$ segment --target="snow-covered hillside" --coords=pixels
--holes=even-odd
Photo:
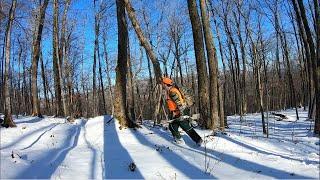
[[[202,147],[197,147],[191,139],[184,133],[183,137],[185,144],[178,145],[173,143],[171,135],[166,127],[152,127],[151,122],[146,121],[141,129],[135,130],[131,129],[119,130],[117,121],[109,121],[111,116],[101,116],[90,119],[78,119],[72,124],[67,123],[65,119],[47,117],[43,119],[31,117],[20,117],[14,120],[18,124],[18,128],[0,128],[1,170],[0,178],[25,178],[66,179],[114,179],[118,178],[159,179],[202,179],[206,178],[239,179],[245,179],[260,178],[265,179],[278,178],[293,179],[319,178],[319,137],[313,137],[310,128],[310,122],[306,120],[306,112],[300,111],[301,120],[295,121],[294,111],[280,112],[290,117],[285,121],[276,121],[273,115],[269,117],[269,139],[262,134],[260,114],[251,114],[244,117],[241,123],[238,116],[229,117],[230,127],[225,134],[219,133],[214,136],[207,130],[197,130],[208,143]],[[129,168],[130,164],[133,165],[132,172]]]

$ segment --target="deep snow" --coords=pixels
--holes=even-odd
[[[173,143],[171,134],[165,126],[152,127],[152,121],[145,121],[141,128],[136,130],[130,129],[119,130],[119,124],[113,120],[107,123],[112,118],[108,116],[101,116],[89,119],[78,119],[73,124],[67,123],[65,119],[48,117],[42,119],[31,117],[23,117],[15,118],[18,128],[0,128],[0,159],[1,179],[13,178],[74,179],[127,179],[131,178],[144,179],[203,179],[210,178],[233,179],[251,179],[255,178],[264,179],[306,179],[310,178],[319,179],[319,138],[312,135],[311,122],[306,120],[307,112],[299,110],[300,120],[295,121],[295,114],[293,110],[282,112],[289,117],[286,121],[276,121],[273,115],[269,115],[269,138],[262,134],[260,114],[250,114],[244,117],[241,123],[238,116],[232,116],[228,117],[230,128],[226,130],[226,134],[219,133],[212,137],[210,130],[196,130],[208,142],[204,147],[198,147],[184,132],[183,137],[185,144],[178,145]],[[136,167],[133,172],[129,170],[129,163],[134,163]]]

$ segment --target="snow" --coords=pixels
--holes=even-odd
[[[106,115],[88,119],[77,119],[72,125],[62,118],[46,117],[42,119],[31,117],[15,117],[18,128],[0,128],[0,167],[1,171],[0,179],[29,179],[33,178],[50,179],[210,179],[214,178],[227,179],[280,179],[319,179],[319,138],[312,135],[311,122],[306,120],[307,112],[299,110],[300,119],[296,121],[294,109],[280,112],[289,118],[285,121],[276,121],[274,116],[269,115],[268,119],[269,127],[269,138],[262,134],[261,117],[259,113],[245,115],[240,122],[240,116],[232,116],[228,117],[230,128],[226,130],[226,134],[220,133],[213,136],[210,130],[195,129],[204,138],[207,143],[199,148],[184,132],[183,134],[184,144],[175,144],[170,133],[165,126],[152,127],[153,122],[146,120],[140,129],[125,129],[119,130],[119,125],[117,121],[111,120],[111,116]],[[135,171],[130,171],[129,166],[133,162],[136,166]]]

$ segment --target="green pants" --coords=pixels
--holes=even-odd
[[[174,137],[178,139],[182,138],[181,137],[181,135],[178,129],[180,127],[189,135],[191,139],[197,143],[198,143],[201,138],[191,125],[189,124],[189,120],[187,119],[183,120],[176,120],[169,123],[169,129]]]

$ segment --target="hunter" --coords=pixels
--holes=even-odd
[[[162,82],[163,87],[166,91],[166,98],[167,106],[170,112],[169,117],[171,120],[169,124],[169,129],[171,132],[176,143],[179,144],[184,142],[179,131],[178,130],[180,126],[198,146],[202,146],[201,145],[203,141],[202,139],[190,124],[190,109],[186,104],[182,94],[177,87],[173,85],[173,80],[167,77],[163,77]]]

